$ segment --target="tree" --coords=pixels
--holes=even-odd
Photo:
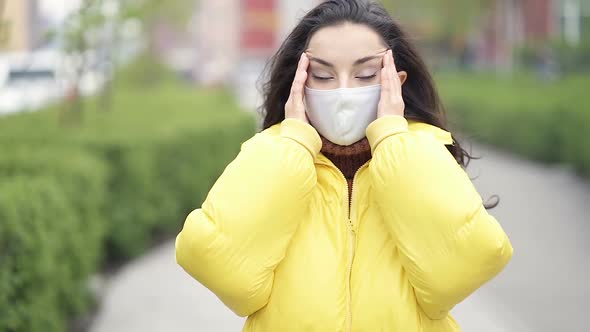
[[[101,1],[93,0],[82,0],[80,6],[76,11],[69,15],[65,21],[63,28],[60,32],[53,31],[50,38],[59,38],[63,41],[62,50],[66,55],[69,72],[65,114],[67,118],[72,118],[77,120],[81,119],[84,105],[81,96],[80,87],[81,81],[85,74],[90,70],[92,54],[91,53],[98,48],[100,28],[104,25],[104,18],[100,11],[100,5]]]
[[[174,26],[178,28],[184,28],[188,20],[192,15],[196,4],[196,0],[169,0],[165,1],[159,0],[120,0],[121,4],[123,19],[136,18],[142,23],[142,28],[145,34],[144,37],[147,45],[145,54],[143,60],[154,62],[158,59],[156,40],[158,26],[161,24],[166,24]],[[153,66],[146,66],[144,76],[148,78],[147,83],[155,82],[159,78],[158,66],[154,64]]]
[[[104,76],[108,78],[102,88],[100,102],[100,108],[104,110],[110,109],[111,98],[116,64],[120,23],[135,19],[141,22],[141,30],[145,33],[143,37],[146,41],[149,58],[156,58],[155,33],[158,25],[162,22],[174,22],[174,24],[183,24],[192,14],[193,2],[185,0],[82,0],[79,8],[67,17],[62,28],[58,31],[52,31],[50,38],[58,38],[63,41],[62,49],[66,55],[72,68],[65,113],[70,117],[81,118],[83,109],[80,85],[82,77],[91,69],[96,69],[97,64],[90,61],[98,57],[108,70]],[[147,72],[153,71],[155,66],[145,66]],[[158,75],[152,75],[155,79]]]
[[[478,26],[478,22],[481,18],[482,14],[493,4],[494,0],[416,0],[411,2],[403,0],[382,0],[383,4],[391,15],[420,35],[426,43],[436,44],[440,46],[445,46],[452,53],[457,53],[462,51],[468,38],[468,33]]]

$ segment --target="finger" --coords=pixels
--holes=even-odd
[[[385,74],[386,78],[385,87],[388,91],[389,92],[393,91],[394,85],[392,71],[391,65],[392,61],[391,53],[390,55],[391,50],[388,50],[385,56],[385,60],[384,64]]]
[[[302,53],[298,65],[294,79],[291,89],[291,96],[296,100],[302,100],[303,96],[303,87],[306,81],[307,77],[307,69],[309,61],[305,53]]]
[[[298,97],[301,92],[302,76],[302,72],[301,70],[303,59],[305,55],[303,54],[302,54],[299,59],[294,78],[292,84],[290,93],[292,98],[293,97]]]
[[[390,49],[389,53],[388,60],[389,67],[388,65],[391,81],[391,85],[392,89],[397,89],[399,88],[401,84],[398,76],[393,57],[392,51]]]
[[[383,54],[382,61],[382,68],[386,68],[387,67],[388,59],[388,54],[389,50],[388,50]]]
[[[388,54],[388,50],[384,55],[382,73],[381,78],[382,76],[382,88],[385,88],[386,93],[387,92],[391,90],[391,78],[389,66],[389,59]]]
[[[397,68],[396,68],[392,50],[389,50],[389,58],[391,66],[391,69],[395,72],[397,72]]]
[[[386,61],[384,58],[384,66],[381,70],[381,100],[387,100],[387,99],[391,90],[391,85],[390,81],[389,72],[386,66],[387,59]]]
[[[395,65],[392,53],[392,51],[390,50],[387,57],[388,59],[388,68],[389,74],[391,78],[392,83],[394,83]]]

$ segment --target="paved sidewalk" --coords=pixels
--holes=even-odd
[[[132,262],[119,271],[109,282],[103,302],[101,310],[90,331],[95,332],[211,332],[241,331],[244,319],[236,316],[228,309],[209,291],[193,279],[176,264],[174,256],[174,243],[172,241],[154,249],[146,255]]]
[[[470,162],[468,171],[480,193],[485,198],[497,193],[501,200],[498,207],[490,211],[500,222],[508,234],[515,250],[512,260],[503,272],[454,309],[453,314],[465,332],[549,332],[560,331],[577,332],[590,331],[584,309],[588,307],[586,299],[590,296],[590,271],[588,254],[590,250],[590,183],[581,181],[562,168],[542,166],[490,148],[473,144],[473,154],[484,158]],[[244,319],[237,317],[210,292],[188,276],[174,261],[174,246],[172,241],[157,248],[121,269],[111,280],[107,288],[102,308],[90,332],[157,332],[210,331],[221,332],[240,331]]]

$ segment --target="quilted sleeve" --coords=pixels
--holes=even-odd
[[[176,237],[175,248],[176,261],[186,272],[213,292],[227,306],[239,316],[248,316],[266,305],[271,291],[275,268],[285,255],[289,243],[308,207],[308,198],[317,181],[314,160],[322,146],[318,132],[310,125],[297,119],[285,119],[281,124],[279,134],[270,134],[266,131],[256,134],[242,144],[239,154],[225,169],[210,190],[201,207],[188,214],[181,231]]]
[[[429,319],[444,319],[453,307],[500,272],[512,257],[513,247],[498,221],[484,209],[482,200],[467,174],[443,144],[428,132],[409,131],[407,121],[403,116],[389,115],[374,120],[366,130],[373,154],[369,169],[377,205],[397,245],[402,264],[414,289],[418,304]]]

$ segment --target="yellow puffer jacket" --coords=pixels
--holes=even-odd
[[[314,127],[297,119],[287,119],[254,135],[242,144],[240,153],[225,169],[211,189],[202,206],[191,212],[176,239],[176,261],[193,277],[213,292],[237,315],[248,316],[243,331],[252,332],[305,331],[394,331],[398,332],[461,331],[449,312],[454,306],[500,272],[511,258],[513,251],[510,241],[498,222],[484,207],[480,196],[465,172],[444,145],[453,143],[449,132],[425,123],[408,120],[402,116],[388,115],[374,120],[365,130],[372,150],[372,159],[359,168],[353,181],[352,197],[349,204],[347,181],[337,167],[320,152],[321,140]]]

